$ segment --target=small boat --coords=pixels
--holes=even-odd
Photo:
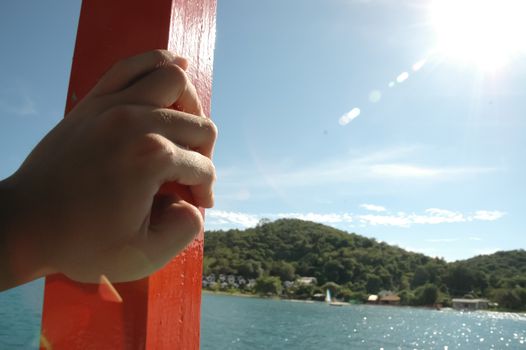
[[[342,306],[349,305],[348,303],[342,302],[334,301],[332,302],[328,305],[333,306],[340,307]]]
[[[332,300],[329,288],[328,290],[327,288],[326,293],[325,302],[329,304],[331,306],[335,306],[340,307],[346,305],[348,305],[348,303],[341,302],[337,301],[332,301]]]
[[[331,294],[329,289],[326,290],[325,302],[330,304],[331,302]]]

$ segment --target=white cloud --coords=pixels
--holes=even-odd
[[[389,215],[359,215],[359,221],[365,224],[374,226],[379,225],[388,226],[403,227],[407,228],[413,225],[433,225],[447,223],[457,223],[466,221],[466,217],[461,213],[451,211],[442,209],[432,208],[424,210],[424,214],[407,213],[401,212]]]
[[[494,172],[498,168],[476,166],[450,167],[437,167],[432,165],[420,164],[414,158],[433,159],[429,156],[422,157],[419,147],[396,147],[370,152],[355,151],[349,155],[331,159],[321,160],[315,164],[300,167],[289,162],[283,166],[275,163],[267,164],[258,163],[259,174],[249,173],[243,169],[233,172],[219,170],[219,177],[221,186],[228,187],[228,192],[237,191],[240,183],[252,190],[257,187],[288,188],[314,186],[340,185],[348,183],[387,183],[391,181],[446,181],[462,179],[468,176],[472,176]]]
[[[357,216],[358,220],[363,224],[375,226],[379,225],[401,227],[410,227],[413,225],[432,225],[448,223],[459,223],[475,221],[494,221],[503,217],[506,213],[499,211],[489,211],[481,210],[471,214],[462,214],[464,213],[449,210],[436,208],[428,208],[421,214],[399,212],[398,214],[376,215],[361,215]],[[469,237],[470,240],[482,240],[478,237]]]
[[[242,200],[244,196],[234,196],[240,189],[240,183],[250,194],[250,198],[274,196],[289,189],[336,185],[340,187],[345,184],[369,184],[374,185],[371,190],[375,191],[380,187],[387,187],[392,191],[397,190],[393,183],[404,181],[410,181],[415,184],[464,180],[469,177],[498,171],[498,168],[474,166],[457,167],[453,166],[437,166],[430,164],[420,164],[419,159],[434,159],[433,154],[422,154],[422,148],[417,146],[387,148],[373,151],[354,150],[347,155],[326,159],[310,164],[296,164],[290,161],[282,162],[257,163],[257,169],[252,170],[246,167],[218,169],[218,197],[236,201]],[[265,187],[265,191],[260,190]]]
[[[330,214],[308,213],[304,214],[300,213],[282,213],[275,215],[279,218],[293,218],[321,223],[331,224],[342,223],[352,223],[352,216],[349,214]]]
[[[212,219],[210,223],[213,225],[225,225],[229,227],[236,226],[241,226],[246,228],[255,226],[259,222],[260,218],[255,215],[238,212],[233,212],[211,209],[206,211],[206,219]]]
[[[398,215],[361,215],[357,217],[361,223],[365,225],[369,225],[374,226],[379,225],[390,226],[407,227],[411,226],[411,222],[407,217]]]
[[[442,223],[451,223],[467,221],[466,220],[465,216],[461,213],[443,209],[434,208],[430,208],[425,210],[426,215],[422,216],[416,216],[415,223],[427,223],[431,224]],[[417,221],[422,219],[422,222]]]
[[[312,212],[304,213],[282,213],[250,214],[238,212],[231,212],[212,209],[207,211],[208,224],[215,227],[223,227],[227,228],[236,227],[253,227],[263,218],[275,219],[288,218],[293,218],[321,223],[340,227],[344,226],[349,227],[351,223],[357,222],[361,227],[372,226],[389,226],[403,228],[409,228],[415,225],[431,225],[461,223],[466,223],[474,221],[488,221],[485,217],[437,208],[428,208],[422,214],[400,212],[396,213],[374,214],[367,214],[363,215],[351,213],[316,213]],[[454,242],[457,238],[438,238],[427,240],[430,242]],[[386,211],[383,207],[372,205],[365,205],[374,207],[378,213]],[[468,240],[482,240],[478,237],[472,236],[465,239]],[[377,210],[382,208],[384,211]]]
[[[494,211],[480,210],[475,212],[471,218],[474,220],[489,221],[494,221],[499,219],[506,215],[506,213],[499,211]]]
[[[367,210],[371,211],[380,212],[385,212],[386,210],[386,208],[382,206],[370,204],[361,204],[360,207]]]

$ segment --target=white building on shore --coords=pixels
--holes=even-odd
[[[489,300],[485,299],[471,299],[457,298],[453,298],[452,301],[452,305],[453,309],[460,310],[468,310],[472,311],[477,310],[483,310],[488,308],[490,303]]]

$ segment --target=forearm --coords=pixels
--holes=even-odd
[[[17,197],[15,188],[12,178],[0,181],[0,291],[8,289],[30,281],[45,275],[45,269],[42,264],[38,250],[39,245],[38,240],[34,239],[36,232],[34,227],[30,229],[32,226],[30,214],[23,217],[23,210],[20,202]]]

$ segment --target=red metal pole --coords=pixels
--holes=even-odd
[[[42,324],[41,349],[198,349],[203,245],[203,232],[192,244],[166,267],[148,278],[135,282],[113,284],[122,301],[114,298],[107,286],[75,283],[60,275],[51,276],[46,279]],[[215,39],[215,0],[84,0],[82,5],[70,81],[66,111],[70,110],[94,85],[101,75],[115,62],[131,55],[158,48],[166,48],[188,58],[191,64],[188,72],[197,89],[207,115],[210,111],[210,104],[213,50]]]

